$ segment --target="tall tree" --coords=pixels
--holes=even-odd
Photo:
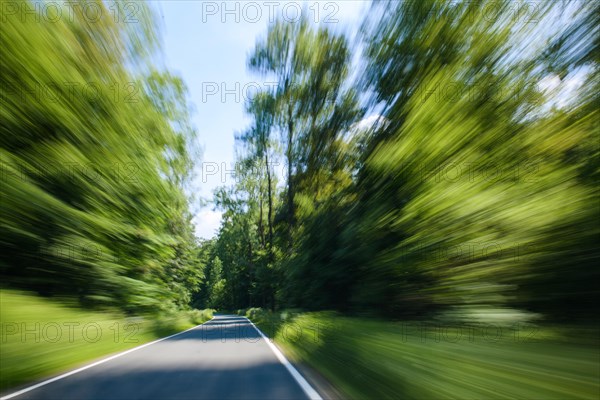
[[[195,245],[186,190],[192,158],[188,151],[194,130],[190,127],[185,87],[179,79],[166,72],[153,69],[149,60],[160,55],[157,41],[158,31],[151,8],[140,4],[137,24],[118,24],[102,2],[100,16],[95,22],[82,14],[82,7],[73,7],[73,17],[52,21],[42,18],[20,18],[19,14],[7,15],[2,25],[0,71],[2,78],[0,102],[0,151],[2,190],[0,243],[3,260],[0,265],[1,280],[9,285],[47,295],[73,296],[87,306],[117,306],[131,312],[150,311],[174,307],[185,307],[203,274],[194,257]],[[21,5],[40,12],[30,1]]]

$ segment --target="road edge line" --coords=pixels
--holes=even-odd
[[[215,318],[214,315],[211,319],[203,323],[190,328],[184,331],[147,343],[141,345],[106,358],[85,366],[79,368],[49,379],[7,395],[0,398],[0,400],[7,400],[21,395],[30,391],[75,374],[125,355],[151,345],[162,341],[182,334],[192,330],[213,320]]]
[[[265,341],[271,349],[278,359],[281,362],[296,381],[308,397],[313,400],[323,400],[321,396],[318,393],[298,371],[287,359],[283,354],[259,328],[248,318],[244,316],[245,320],[246,318],[250,323],[257,331]]]

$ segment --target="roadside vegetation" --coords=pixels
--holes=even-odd
[[[553,327],[528,324],[509,325],[500,322],[485,324],[462,324],[414,320],[410,321],[386,321],[378,319],[347,317],[335,312],[307,312],[289,311],[273,312],[255,308],[237,311],[250,319],[281,348],[290,360],[308,365],[317,370],[349,399],[474,399],[510,399],[519,398],[542,399],[595,399],[600,389],[599,373],[600,341],[597,329]]]

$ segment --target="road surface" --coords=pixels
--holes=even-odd
[[[246,318],[230,315],[220,315],[205,324],[115,357],[56,380],[39,386],[26,388],[19,394],[13,397],[9,394],[2,399],[103,400],[138,399],[158,400],[175,399],[298,399],[319,398],[315,391],[281,355],[277,356],[277,351]]]

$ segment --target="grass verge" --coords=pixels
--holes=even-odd
[[[204,322],[212,318],[212,310],[194,310],[168,315],[127,318],[118,312],[93,312],[72,307],[50,301],[31,294],[9,290],[0,290],[0,392],[55,374],[72,369],[95,359],[132,348],[148,342],[186,329]]]
[[[597,340],[567,334],[573,330],[542,328],[529,325],[517,326],[489,326],[429,325],[421,323],[404,323],[345,317],[331,312],[305,313],[272,313],[258,309],[248,309],[245,314],[278,344],[292,361],[306,363],[316,369],[348,398],[415,399],[597,399],[600,392],[600,352]]]

